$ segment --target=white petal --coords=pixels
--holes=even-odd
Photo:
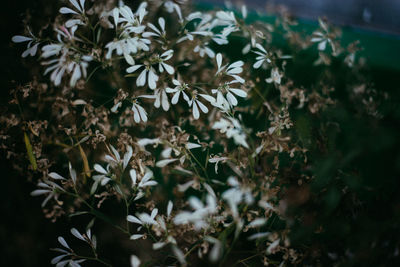
[[[146,75],[147,71],[145,68],[141,73],[137,79],[136,83],[138,87],[139,86],[144,86],[146,82]]]
[[[136,240],[141,238],[145,235],[141,234],[133,234],[135,235],[131,235],[130,240]]]
[[[46,189],[38,189],[33,191],[29,194],[32,196],[37,196],[49,193],[50,191]]]
[[[201,145],[194,143],[187,143],[186,146],[187,149],[192,149],[201,147]]]
[[[178,100],[179,100],[180,92],[181,91],[177,91],[172,98],[171,101],[172,104],[177,104]]]
[[[131,169],[129,173],[130,173],[131,180],[132,182],[132,186],[135,186],[137,181],[137,177],[136,170],[132,169]]]
[[[169,201],[167,207],[167,217],[170,217],[173,207],[173,202],[171,201]]]
[[[199,101],[196,101],[198,105],[203,113],[208,113],[208,109],[204,104]]]
[[[76,172],[72,167],[71,163],[69,161],[69,170],[71,178],[74,184],[76,184],[77,177]]]
[[[61,7],[63,8],[60,8],[59,12],[62,14],[80,14],[75,11],[71,9],[66,7]]]
[[[261,45],[257,43],[256,46],[257,48],[263,52],[265,53],[263,54],[267,54],[267,52]]]
[[[63,237],[59,236],[58,239],[59,243],[66,248],[70,249],[69,245],[67,243]]]
[[[134,114],[134,121],[137,123],[141,122],[140,121],[140,117],[139,112],[136,106],[138,105],[134,104],[132,106],[132,110]]]
[[[71,234],[75,236],[77,238],[83,241],[87,241],[86,240],[79,232],[76,228],[72,228],[71,230]]]
[[[66,180],[65,178],[54,172],[50,172],[52,173],[49,173],[49,177],[50,177],[57,180]]]
[[[199,110],[195,101],[193,101],[193,105],[192,110],[194,119],[197,119],[195,120],[199,119],[200,113],[199,115]]]
[[[264,59],[263,59],[261,60],[260,60],[254,63],[253,68],[258,69],[260,66],[261,68],[262,63],[263,65]]]
[[[69,0],[70,3],[76,8],[83,13],[83,11],[81,7],[76,0]]]
[[[142,107],[138,105],[137,104],[137,108],[139,112],[141,118],[143,122],[147,122],[148,118],[147,119],[147,114],[143,107]]]
[[[164,111],[168,111],[170,106],[169,104],[168,97],[164,89],[162,92],[161,98],[162,100],[162,106],[164,110]]]
[[[175,71],[173,67],[165,63],[162,63],[162,65],[167,72],[171,75],[174,74]]]
[[[136,71],[138,69],[144,65],[135,65],[133,66],[132,66],[126,69],[127,74],[128,73],[132,73]]]
[[[13,35],[12,40],[15,44],[16,43],[24,42],[33,40],[32,38],[18,35],[14,36]]]
[[[164,18],[160,17],[158,20],[158,22],[160,26],[162,31],[164,32],[165,30],[165,22]]]
[[[326,40],[321,42],[318,44],[318,49],[321,51],[325,50],[326,48],[327,41]]]
[[[138,224],[142,225],[142,222],[136,217],[132,215],[128,215],[127,217],[127,221]]]
[[[218,70],[219,71],[221,67],[222,61],[222,57],[221,53],[218,53],[216,56],[216,58]]]
[[[130,261],[131,265],[131,267],[139,267],[141,263],[140,259],[136,256],[135,255],[131,255]]]
[[[113,11],[113,16],[116,29],[119,22],[119,12],[118,8],[114,8]]]
[[[148,80],[148,84],[150,89],[155,89],[156,87],[156,82],[158,81],[158,77],[151,68],[149,71]]]
[[[173,162],[177,161],[179,159],[163,159],[165,160],[161,160],[156,163],[156,166],[160,168],[162,168]]]
[[[107,172],[101,165],[97,164],[96,165],[95,163],[94,168],[97,172],[104,174],[107,174]]]
[[[245,98],[243,97],[247,97],[247,94],[244,90],[240,89],[230,88],[229,91],[230,91],[236,95]]]

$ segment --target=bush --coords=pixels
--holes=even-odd
[[[301,31],[293,19],[284,13],[271,23],[251,19],[245,7],[235,11],[194,11],[190,5],[167,1],[126,5],[121,2],[70,0],[59,9],[59,14],[47,25],[12,38],[12,42],[28,44],[22,55],[30,67],[32,81],[11,90],[11,99],[1,116],[2,148],[10,163],[38,187],[30,195],[41,197],[44,216],[54,222],[62,218],[68,218],[70,233],[63,232],[51,263],[58,266],[88,264],[146,266],[161,265],[191,265],[250,266],[394,264],[398,260],[399,242],[397,237],[399,216],[398,177],[400,166],[397,131],[399,125],[398,92],[388,90],[394,85],[387,79],[396,73],[371,69],[359,54],[361,46],[357,41],[344,45],[341,41],[341,31],[320,18],[319,27],[311,35]]]

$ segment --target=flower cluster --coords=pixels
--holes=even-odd
[[[270,25],[247,24],[247,7],[241,7],[241,16],[231,10],[190,13],[186,1],[155,1],[143,2],[134,7],[123,1],[101,1],[69,0],[67,6],[61,7],[53,35],[47,36],[13,36],[12,41],[16,43],[28,42],[22,57],[39,55],[38,59],[45,75],[50,74],[49,82],[42,89],[47,109],[50,127],[35,120],[24,125],[25,143],[33,170],[40,170],[42,175],[32,196],[45,196],[43,203],[48,217],[62,216],[61,211],[90,222],[84,235],[74,228],[70,231],[76,238],[87,243],[93,252],[93,256],[83,256],[69,246],[63,237],[57,238],[62,247],[54,250],[62,254],[50,261],[57,266],[79,266],[89,260],[109,265],[97,252],[97,240],[90,230],[100,220],[111,225],[126,237],[121,251],[131,251],[130,266],[167,265],[197,266],[206,258],[213,263],[232,265],[254,258],[266,265],[300,264],[303,248],[291,248],[288,228],[294,219],[285,217],[285,203],[282,199],[288,182],[280,177],[298,177],[300,170],[308,170],[305,143],[291,120],[292,109],[319,111],[334,103],[330,98],[329,88],[311,92],[297,86],[286,73],[286,67],[297,47],[285,53],[271,46]],[[337,54],[329,28],[321,21],[321,30],[316,31],[311,42],[319,42],[318,49],[322,53],[328,43]],[[239,239],[245,240],[251,254],[230,256]],[[123,218],[115,219],[112,214],[103,214],[102,204],[115,205],[117,213],[124,212]],[[296,43],[295,35],[282,20],[289,44]],[[55,153],[49,153],[35,142],[40,139],[46,145],[54,146]],[[137,244],[136,248],[145,247],[164,252],[139,251],[126,244]],[[61,175],[67,167],[62,164],[67,157],[69,161],[69,179]],[[302,164],[294,163],[294,157]]]

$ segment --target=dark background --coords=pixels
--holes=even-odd
[[[61,221],[55,225],[44,217],[41,210],[41,199],[30,197],[30,192],[35,189],[35,185],[27,181],[27,177],[21,177],[11,166],[10,162],[5,159],[4,151],[0,151],[0,179],[2,183],[0,198],[0,243],[0,266],[50,266],[50,257],[56,255],[48,249],[57,246],[56,242],[57,236],[69,228]],[[0,41],[1,58],[0,71],[1,75],[0,104],[0,113],[6,108],[9,97],[9,91],[16,83],[21,84],[28,81],[30,74],[26,66],[21,61],[22,46],[12,44],[11,37],[24,32],[23,20],[27,18],[24,13],[29,9],[29,17],[39,25],[51,17],[52,6],[60,3],[53,1],[6,0],[1,2],[2,6],[0,10],[0,26],[1,30]]]
[[[396,0],[246,0],[239,2],[246,3],[247,7],[258,9],[266,9],[271,11],[275,10],[281,5],[286,6],[290,13],[300,18],[315,20],[320,16],[326,16],[329,20],[338,25],[345,26],[349,26],[371,30],[379,32],[393,34],[397,35],[400,34],[400,1]],[[222,0],[201,0],[200,2],[212,3],[221,5],[226,1]],[[234,0],[230,2],[235,3]]]

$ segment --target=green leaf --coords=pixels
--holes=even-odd
[[[24,132],[24,139],[27,152],[28,156],[28,158],[32,166],[35,171],[37,170],[37,164],[36,159],[33,153],[32,146],[30,142],[30,140],[26,132]]]

